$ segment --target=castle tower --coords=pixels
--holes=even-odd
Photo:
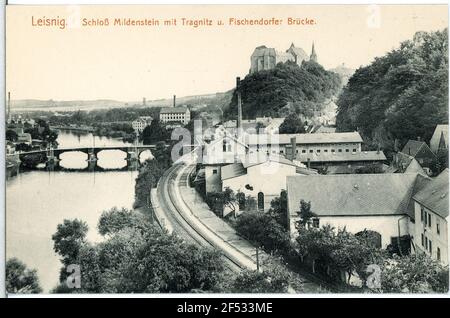
[[[314,42],[312,44],[312,49],[310,57],[310,60],[317,63],[317,55],[315,51]]]

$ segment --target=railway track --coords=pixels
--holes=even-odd
[[[199,246],[213,248],[218,248],[214,243],[213,244],[203,230],[193,223],[190,219],[186,217],[180,206],[181,204],[181,198],[177,196],[173,189],[176,185],[176,177],[181,165],[174,165],[166,171],[161,178],[157,188],[157,193],[161,209],[163,210],[166,217],[165,221],[170,223],[174,231],[183,239],[188,242]],[[227,268],[234,272],[238,272],[242,270],[243,266],[232,257],[222,250],[223,259]]]

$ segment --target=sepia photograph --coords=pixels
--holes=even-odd
[[[208,314],[221,309],[230,312],[271,312],[270,303],[225,305],[225,309],[189,304],[189,295],[273,296],[354,295],[449,296],[448,223],[449,219],[448,4],[363,4],[97,5],[5,5],[4,95],[5,207],[5,297],[100,295],[187,295],[176,311]]]

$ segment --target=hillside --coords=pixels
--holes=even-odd
[[[62,101],[48,100],[26,99],[20,100],[11,100],[11,109],[19,111],[21,110],[25,111],[30,109],[35,110],[58,109],[60,108],[66,110],[72,109],[73,110],[90,110],[112,108],[135,107],[143,106],[141,101],[126,102],[106,99],[96,100],[82,100]],[[215,105],[222,107],[229,104],[231,97],[231,90],[229,92],[177,97],[177,105],[185,104],[197,108],[205,107]],[[168,98],[164,99],[146,101],[146,106],[153,107],[173,106],[173,98]]]
[[[320,110],[325,99],[329,98],[337,93],[340,88],[340,79],[338,74],[326,71],[323,67],[316,63],[312,62],[304,62],[300,67],[294,63],[286,62],[288,63],[280,63],[273,69],[250,74],[245,77],[241,82],[241,87],[243,118],[255,118],[255,116],[268,116],[277,117],[284,116],[293,111],[308,117],[312,116],[314,110]],[[229,106],[224,113],[224,117],[230,119],[235,119],[237,112],[237,96],[235,90]]]
[[[378,145],[387,150],[393,150],[395,138],[403,145],[410,139],[420,138],[428,142],[436,125],[448,122],[448,35],[446,30],[431,33],[417,32],[413,39],[401,43],[400,47],[382,57],[376,58],[372,64],[358,69],[350,79],[339,98],[338,103],[337,127],[338,131],[351,131],[358,129],[365,140],[375,149]]]
[[[82,100],[62,101],[48,100],[26,99],[21,100],[11,100],[11,108],[14,109],[40,108],[43,108],[66,107],[95,108],[93,107],[103,108],[107,106],[114,107],[123,107],[126,103],[120,101],[103,99],[101,100]]]

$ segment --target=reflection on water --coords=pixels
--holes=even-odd
[[[56,230],[56,226],[64,220],[78,218],[87,222],[89,227],[88,240],[97,242],[102,239],[96,231],[97,222],[101,212],[114,206],[132,208],[134,197],[134,183],[138,171],[78,172],[67,172],[63,171],[31,171],[20,173],[7,181],[6,198],[6,236],[6,248],[7,258],[17,257],[26,263],[30,268],[36,268],[43,288],[46,293],[57,284],[61,264],[53,249],[52,235]],[[118,150],[101,151],[98,155],[98,166],[105,169],[119,169],[127,166],[126,153]],[[93,145],[93,136],[89,134],[80,134],[61,132],[58,138],[59,147],[89,147]],[[87,167],[87,155],[79,152],[69,152],[61,154],[60,167],[68,169],[82,169]],[[114,146],[129,145],[119,140],[108,138],[101,138],[95,137],[95,146]],[[141,161],[151,154],[147,152],[141,155]]]

